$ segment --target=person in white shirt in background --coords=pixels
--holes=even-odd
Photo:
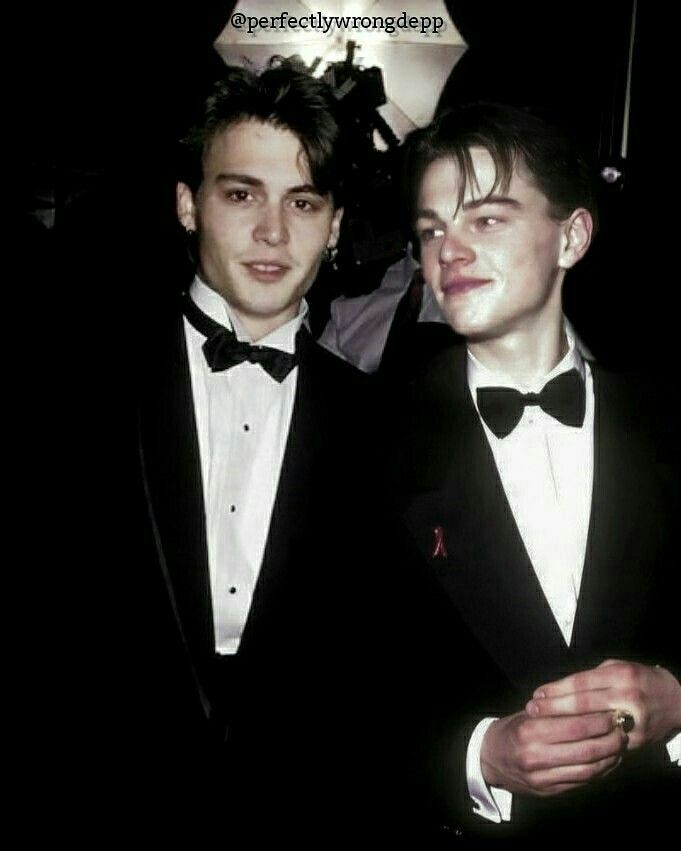
[[[421,629],[412,625],[414,664],[420,684],[412,715],[422,720],[426,744],[415,748],[431,790],[427,808],[456,836],[547,840],[557,834],[625,838],[657,821],[671,826],[676,817],[672,803],[681,779],[681,659],[678,624],[679,580],[675,556],[678,516],[677,441],[664,432],[665,417],[648,403],[645,381],[610,374],[583,359],[562,314],[561,293],[564,276],[587,252],[595,229],[596,207],[587,164],[563,134],[528,113],[505,106],[484,104],[453,109],[410,137],[407,155],[413,221],[425,280],[445,320],[465,342],[439,353],[398,393],[390,421],[395,507],[405,526],[414,564],[437,599],[421,612]]]
[[[377,288],[370,293],[354,297],[339,296],[330,303],[330,317],[318,341],[324,347],[368,373],[376,372],[379,368],[394,317],[400,303],[405,296],[419,265],[413,256],[410,244],[404,257],[390,266],[386,271]],[[424,290],[416,321],[443,323],[445,320],[432,295],[428,290]]]

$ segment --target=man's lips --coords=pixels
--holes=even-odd
[[[442,292],[445,296],[450,295],[456,295],[465,293],[491,283],[491,279],[486,279],[462,276],[454,276],[445,280],[441,287]]]
[[[278,262],[263,260],[255,260],[242,263],[251,276],[262,281],[274,281],[280,279],[287,273],[290,268],[288,264]]]

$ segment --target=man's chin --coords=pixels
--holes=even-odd
[[[295,318],[298,314],[300,307],[301,299],[277,303],[253,303],[234,306],[235,311],[244,325],[250,329],[258,329],[261,336],[270,333]]]
[[[459,314],[454,315],[445,313],[445,318],[448,324],[456,334],[468,340],[475,341],[488,339],[491,335],[491,331],[486,324]]]

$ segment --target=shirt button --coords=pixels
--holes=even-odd
[[[243,430],[246,432],[250,431],[250,427],[249,424],[244,424],[243,426]]]
[[[234,586],[231,586],[229,589],[229,593],[231,594],[235,594],[237,590],[238,589]]]
[[[234,505],[230,505],[230,513],[234,513],[236,510],[236,506]]]

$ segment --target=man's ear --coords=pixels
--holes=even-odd
[[[176,189],[176,211],[180,223],[188,233],[196,231],[196,210],[193,193],[189,187],[184,183],[178,182]]]
[[[327,243],[327,248],[332,249],[336,247],[340,233],[340,227],[344,211],[343,207],[338,207],[334,212],[331,224],[330,234]]]
[[[561,242],[561,250],[558,262],[559,268],[568,269],[575,265],[585,254],[590,245],[593,231],[593,220],[589,211],[584,208],[577,208],[563,224]]]

